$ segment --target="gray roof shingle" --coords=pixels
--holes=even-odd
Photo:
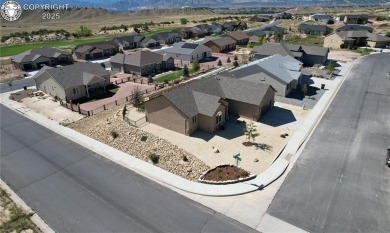
[[[33,76],[34,80],[35,79],[45,72],[49,74],[63,89],[71,88],[76,86],[85,85],[85,82],[96,81],[96,77],[101,78],[102,76],[106,76],[111,74],[100,65],[96,63],[87,63],[77,63],[72,65],[55,68],[47,67],[42,70]]]
[[[227,77],[212,77],[210,78],[206,78],[194,81],[186,85],[163,94],[163,96],[167,99],[187,117],[190,118],[200,113],[207,116],[213,116],[220,105],[220,99],[230,99],[259,106],[268,89],[272,88],[268,85],[249,82]]]
[[[146,51],[140,50],[132,54],[127,55],[119,53],[114,56],[110,58],[110,62],[115,63],[121,64],[125,64],[137,66],[143,66],[149,64],[160,63],[165,60],[164,59],[162,54],[156,53],[150,51]]]
[[[41,48],[34,48],[28,51],[18,54],[11,58],[14,62],[19,62],[17,63],[25,62],[29,62],[33,61],[42,56],[49,58],[55,58],[61,55],[70,55],[70,53],[58,49],[47,47],[43,47]]]

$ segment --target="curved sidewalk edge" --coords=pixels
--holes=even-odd
[[[0,187],[6,191],[10,196],[10,198],[15,204],[17,206],[29,213],[33,213],[33,214],[30,218],[33,223],[44,233],[55,233],[55,231],[43,221],[44,220],[24,202],[2,179],[0,179]]]
[[[292,137],[282,150],[276,160],[262,173],[258,175],[255,179],[240,183],[224,185],[216,185],[206,184],[190,181],[166,171],[158,167],[141,160],[89,137],[69,128],[63,126],[52,120],[50,120],[40,114],[30,110],[24,111],[26,108],[14,101],[7,99],[8,93],[1,94],[3,105],[24,115],[28,118],[70,140],[85,147],[106,158],[139,174],[148,178],[187,192],[208,196],[230,196],[243,194],[262,189],[270,184],[282,175],[286,170],[289,165],[291,157],[296,153],[315,127],[316,123],[321,119],[321,117],[340,87],[346,74],[336,78],[335,88],[331,91],[325,93],[302,124],[299,129]],[[353,65],[352,63],[347,73]]]

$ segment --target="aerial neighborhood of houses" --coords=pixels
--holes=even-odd
[[[158,120],[154,117],[158,111],[153,110],[157,103],[173,105],[182,116],[191,118],[203,112],[195,108],[191,114],[187,114],[188,109],[182,110],[180,105],[168,100],[187,90],[194,96],[183,105],[196,105],[205,100],[198,96],[208,96],[213,99],[221,98],[227,107],[228,101],[235,101],[235,108],[225,108],[240,116],[239,104],[241,96],[230,96],[228,92],[235,84],[239,89],[254,83],[251,89],[254,93],[246,92],[246,95],[255,95],[256,91],[253,87],[259,87],[260,94],[257,104],[258,111],[245,116],[253,120],[259,118],[264,112],[272,107],[273,103],[268,103],[268,94],[286,97],[295,90],[302,88],[302,69],[324,67],[329,64],[328,55],[330,49],[354,48],[360,46],[375,48],[384,48],[390,45],[390,38],[375,32],[367,23],[368,15],[341,15],[334,17],[328,14],[316,14],[303,17],[303,22],[297,26],[296,32],[279,26],[274,22],[259,28],[248,28],[247,22],[240,20],[232,20],[221,23],[203,24],[175,29],[170,32],[158,32],[147,38],[139,33],[116,37],[111,40],[77,45],[74,49],[66,51],[50,47],[35,48],[12,57],[11,62],[18,69],[25,71],[40,70],[33,76],[37,89],[65,103],[82,98],[87,99],[95,93],[101,93],[97,89],[127,81],[148,85],[146,92],[153,86],[156,92],[163,86],[174,85],[185,79],[209,72],[216,77],[219,91],[210,96],[211,92],[199,92],[207,82],[200,81],[196,84],[181,85],[171,93],[167,91],[160,91],[162,97],[152,98],[145,104],[146,120],[157,123],[188,135],[198,128],[206,129],[198,125],[187,125],[184,130],[180,126],[175,127],[167,122],[173,119]],[[323,38],[323,46],[299,44],[282,40],[287,36],[294,33],[302,37],[315,35]],[[249,18],[248,22],[265,22],[271,19],[267,16],[255,16]],[[291,16],[284,13],[275,17],[283,19]],[[341,22],[340,26],[334,29],[330,27],[337,22]],[[260,96],[267,99],[266,107],[259,105],[264,103]],[[227,88],[225,78],[232,85]],[[223,118],[229,114],[224,109]],[[86,116],[94,113],[86,111]],[[241,100],[243,105],[250,103]],[[267,84],[272,88],[263,88]],[[221,107],[217,107],[209,115]],[[216,127],[206,127],[212,130]]]
[[[371,1],[360,1],[364,6],[347,1],[293,0],[286,1],[208,0],[186,1],[147,0],[130,1],[116,0],[108,1],[78,0],[71,9],[59,10],[61,19],[43,20],[40,14],[52,16],[56,10],[29,11],[25,6],[51,6],[51,4],[24,4],[20,14],[17,1],[5,1],[1,8],[0,63],[1,129],[0,204],[2,208],[14,197],[24,208],[6,210],[0,220],[0,232],[32,232],[60,232],[137,232],[150,231],[173,232],[246,232],[310,232],[314,231],[353,232],[390,232],[389,213],[389,177],[387,168],[381,169],[385,161],[380,157],[389,132],[390,32],[390,4],[370,5]],[[390,167],[390,147],[387,151],[386,165]],[[31,217],[38,226],[23,220]],[[358,192],[360,187],[371,189],[366,192]],[[27,205],[17,196],[23,194]],[[177,8],[183,2],[191,5]],[[350,169],[365,171],[348,173]]]

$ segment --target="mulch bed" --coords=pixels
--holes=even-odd
[[[247,141],[242,143],[243,145],[248,147],[253,145],[255,145],[251,142],[250,142]]]
[[[237,180],[241,178],[246,178],[250,176],[250,173],[241,168],[231,165],[221,165],[209,171],[203,176],[202,175],[201,180],[216,181],[226,181]]]

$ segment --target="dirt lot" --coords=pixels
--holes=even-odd
[[[328,55],[328,59],[330,60],[334,60],[343,62],[347,62],[352,61],[357,58],[361,56],[361,55],[362,54],[347,50],[331,50]]]
[[[25,72],[15,69],[15,67],[7,61],[2,61],[0,64],[0,83],[6,83],[10,81],[14,81],[17,80],[22,79],[25,77],[23,76]]]
[[[85,117],[77,112],[72,112],[72,111],[61,106],[59,102],[54,102],[49,95],[46,95],[42,97],[28,97],[19,101],[28,108],[47,117],[52,120],[66,125],[72,122],[77,121]]]

